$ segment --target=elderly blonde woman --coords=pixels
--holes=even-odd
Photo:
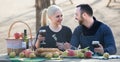
[[[69,42],[71,38],[72,33],[70,28],[66,26],[64,26],[60,23],[63,21],[63,17],[62,10],[61,8],[55,5],[52,5],[47,8],[49,9],[44,9],[42,12],[41,22],[42,28],[41,26],[37,34],[36,39],[35,47],[38,48],[42,47],[47,48],[59,48],[60,50],[64,50],[68,48],[70,46],[66,46],[69,45]],[[42,30],[46,32],[46,35],[44,36],[40,34],[40,30],[41,32]],[[49,18],[49,23],[50,24],[46,25],[48,21]],[[46,17],[47,15],[48,19]]]

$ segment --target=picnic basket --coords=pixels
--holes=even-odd
[[[14,21],[16,22],[12,23],[8,31],[8,38],[6,39],[7,47],[7,51],[9,56],[9,53],[14,51],[14,53],[15,51],[17,55],[23,50],[22,45],[23,39],[16,39],[12,38],[11,40],[10,36],[11,34],[11,30],[14,24],[18,23],[22,23],[25,24],[28,28],[30,32],[30,36],[29,41],[32,41],[32,35],[31,30],[28,24],[22,21]],[[32,42],[31,43],[32,45]]]

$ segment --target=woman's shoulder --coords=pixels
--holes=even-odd
[[[66,26],[63,26],[62,24],[62,28],[66,30],[71,30],[70,27]]]
[[[62,28],[61,32],[64,32],[66,34],[67,33],[72,34],[72,30],[67,26],[62,26]]]
[[[40,29],[46,29],[50,27],[47,26],[44,26],[40,27]]]
[[[49,29],[49,27],[47,26],[44,26],[40,27],[38,31],[40,30],[44,30],[43,29],[48,31]]]

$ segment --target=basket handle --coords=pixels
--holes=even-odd
[[[14,24],[19,23],[19,22],[25,24],[28,28],[30,32],[30,39],[32,39],[32,33],[30,28],[28,24],[22,21],[15,21],[10,27],[8,33],[8,39],[10,37],[10,33],[12,28]]]

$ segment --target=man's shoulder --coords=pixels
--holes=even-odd
[[[110,27],[108,25],[102,22],[101,27],[105,28]]]
[[[82,26],[80,25],[76,27],[75,30],[81,30],[82,28]]]
[[[100,29],[105,30],[103,31],[109,30],[110,30],[110,29],[109,25],[108,25],[104,23],[102,23],[100,27]]]
[[[74,29],[75,30],[73,31],[78,33],[79,31],[79,33],[82,32],[82,26],[80,25],[78,26]]]

